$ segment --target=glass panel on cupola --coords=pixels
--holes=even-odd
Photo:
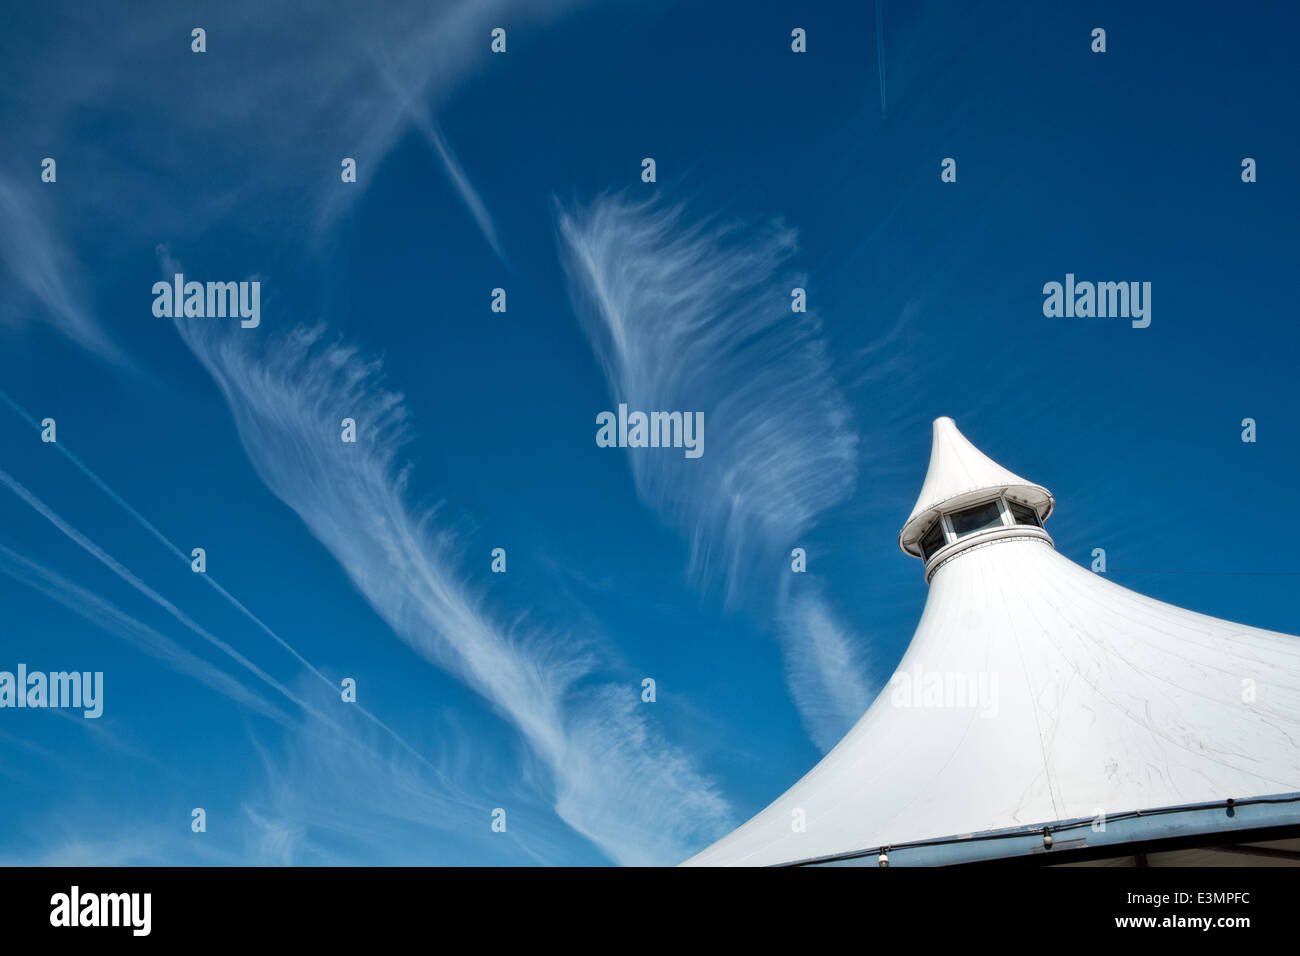
[[[921,541],[921,545],[924,556],[926,560],[945,545],[945,539],[942,520],[937,520]]]
[[[954,513],[950,517],[952,526],[959,539],[979,531],[1003,525],[1000,508],[996,500],[975,507]]]
[[[1015,502],[1008,501],[1008,507],[1016,522],[1023,525],[1041,526],[1035,510]]]

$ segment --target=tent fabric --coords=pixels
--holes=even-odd
[[[1146,597],[1072,563],[1042,538],[1002,538],[964,551],[935,571],[919,626],[890,683],[840,743],[788,791],[744,825],[687,861],[688,865],[769,865],[813,859],[917,840],[1159,807],[1300,791],[1300,638],[1225,621]]]

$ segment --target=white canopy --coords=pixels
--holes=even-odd
[[[924,839],[1173,805],[1300,791],[1300,638],[1202,615],[1143,596],[1067,560],[1042,536],[1011,537],[1005,528],[981,546],[967,547],[935,570],[919,626],[892,680],[845,738],[801,780],[746,824],[686,862],[693,865],[763,865],[799,861]],[[935,422],[934,457],[913,519],[980,487],[1045,490],[985,459],[946,418]]]

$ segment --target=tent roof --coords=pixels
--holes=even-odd
[[[1074,564],[1042,537],[1006,537],[964,551],[935,571],[917,630],[892,679],[854,727],[811,771],[751,820],[687,862],[694,865],[775,864],[837,856],[875,847],[1128,811],[1300,791],[1300,638],[1217,619],[1146,597]],[[977,452],[946,418],[935,422],[935,452],[915,516],[979,485],[1036,489]]]

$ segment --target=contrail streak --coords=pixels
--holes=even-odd
[[[4,470],[0,468],[0,483],[6,486],[72,540],[133,587],[166,611],[187,628],[221,651],[307,713],[337,730],[343,730],[341,725],[288,689],[227,643],[209,632],[164,597],[151,588],[92,541],[68,523]],[[428,766],[446,784],[446,779],[440,770],[417,752],[412,750],[416,757]],[[453,790],[459,794],[458,787]]]
[[[58,451],[151,535],[188,566],[192,558],[187,555],[60,442],[54,442]],[[338,686],[291,645],[283,639],[208,573],[203,573],[202,578],[244,616],[288,652],[308,670],[334,691]],[[386,723],[358,703],[354,703],[354,708],[382,730],[404,749],[444,780],[442,772]],[[16,414],[32,427],[39,430],[39,422],[1,390],[0,399]]]
[[[329,723],[329,719],[268,674],[227,643],[209,632],[160,594],[152,589],[133,573],[84,535],[65,521],[42,501],[6,472],[0,468],[0,483],[6,486],[63,533],[134,588],[165,610],[187,628],[210,643],[305,711]]]
[[[385,81],[409,121],[420,134],[429,148],[438,156],[448,177],[488,243],[501,261],[508,264],[502,251],[492,218],[480,196],[449,146],[436,121],[431,121],[414,101],[411,93],[404,91],[386,67],[376,60],[374,64],[378,73]]]

